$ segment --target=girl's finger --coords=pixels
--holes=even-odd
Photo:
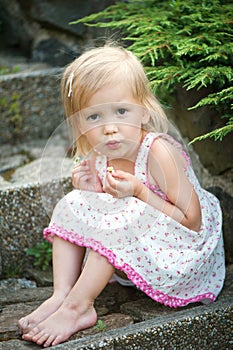
[[[111,173],[107,173],[106,175],[105,184],[113,188],[114,189],[115,189],[117,185],[117,181],[113,176]]]
[[[89,161],[84,159],[85,160],[82,160],[78,162],[74,162],[74,169],[76,169],[82,166],[87,166],[89,169]]]
[[[76,173],[90,171],[89,165],[87,164],[81,164],[81,163],[77,165],[72,169],[72,173]]]
[[[83,175],[79,176],[72,176],[72,183],[74,187],[79,187],[80,183],[84,183],[89,181],[91,179],[92,175],[91,173],[84,173]]]
[[[113,178],[116,178],[124,180],[127,179],[130,174],[126,172],[119,170],[117,170],[112,173]]]

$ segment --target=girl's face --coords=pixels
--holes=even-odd
[[[105,155],[110,159],[119,158],[123,158],[128,160],[135,161],[137,153],[142,137],[142,130],[141,125],[149,120],[149,115],[147,111],[143,106],[139,105],[137,100],[132,94],[130,87],[125,82],[121,82],[114,85],[107,85],[100,89],[90,98],[86,108],[80,111],[78,119],[80,132],[85,135],[88,141],[95,151]]]

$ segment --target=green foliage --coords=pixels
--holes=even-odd
[[[43,243],[39,242],[33,247],[27,249],[26,254],[34,257],[34,264],[35,268],[44,270],[45,271],[51,266],[52,256],[52,248],[51,243],[47,242],[49,241],[44,241]]]
[[[11,68],[4,66],[0,66],[0,75],[12,74],[20,72],[19,71],[19,67],[17,66],[15,66]]]
[[[6,115],[9,121],[9,126],[11,127],[13,140],[14,142],[14,139],[20,139],[22,133],[23,123],[23,117],[20,110],[20,104],[19,106],[20,100],[21,98],[19,94],[15,92],[11,95],[7,95],[7,97],[4,97],[0,98],[0,109],[4,110],[8,110],[7,111]]]
[[[120,34],[130,50],[141,60],[145,67],[153,90],[157,94],[164,97],[172,92],[176,86],[181,85],[188,90],[198,90],[202,88],[206,88],[206,97],[202,98],[192,109],[207,105],[213,107],[223,116],[229,120],[224,128],[217,129],[206,136],[210,137],[214,135],[215,139],[220,139],[233,130],[232,113],[233,105],[232,101],[233,95],[232,81],[233,77],[232,57],[233,47],[233,33],[232,2],[220,0],[205,0],[201,1],[191,0],[175,0],[171,1],[151,0],[130,0],[126,2],[119,2],[98,13],[90,15],[71,24],[82,23],[91,26],[109,28]]]
[[[97,322],[97,323],[94,328],[99,331],[101,331],[101,332],[105,330],[107,325],[106,324],[105,322],[99,319]]]
[[[218,140],[220,140],[221,141],[223,137],[227,135],[227,134],[233,130],[233,117],[230,117],[229,121],[227,122],[225,126],[212,131],[201,136],[195,138],[189,143],[191,144],[197,141],[203,140],[207,138],[214,138],[216,142]]]
[[[4,271],[3,278],[13,278],[20,277],[22,274],[23,266],[25,263],[25,261],[23,260],[19,263],[10,263],[9,265],[5,266],[4,267]]]

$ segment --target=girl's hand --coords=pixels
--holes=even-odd
[[[123,198],[129,196],[137,196],[137,193],[140,192],[142,184],[140,182],[135,176],[127,172],[126,172],[118,170],[111,172],[107,172],[105,179],[105,181],[103,187],[103,191],[112,195],[113,197],[118,198]]]
[[[101,182],[97,174],[92,172],[90,166],[90,161],[88,160],[81,160],[81,162],[76,165],[75,166],[72,172],[72,183],[74,187],[74,188],[86,191],[99,192],[103,192]]]

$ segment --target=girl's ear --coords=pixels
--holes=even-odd
[[[147,124],[150,118],[150,114],[148,109],[146,108],[143,109],[142,124]]]

